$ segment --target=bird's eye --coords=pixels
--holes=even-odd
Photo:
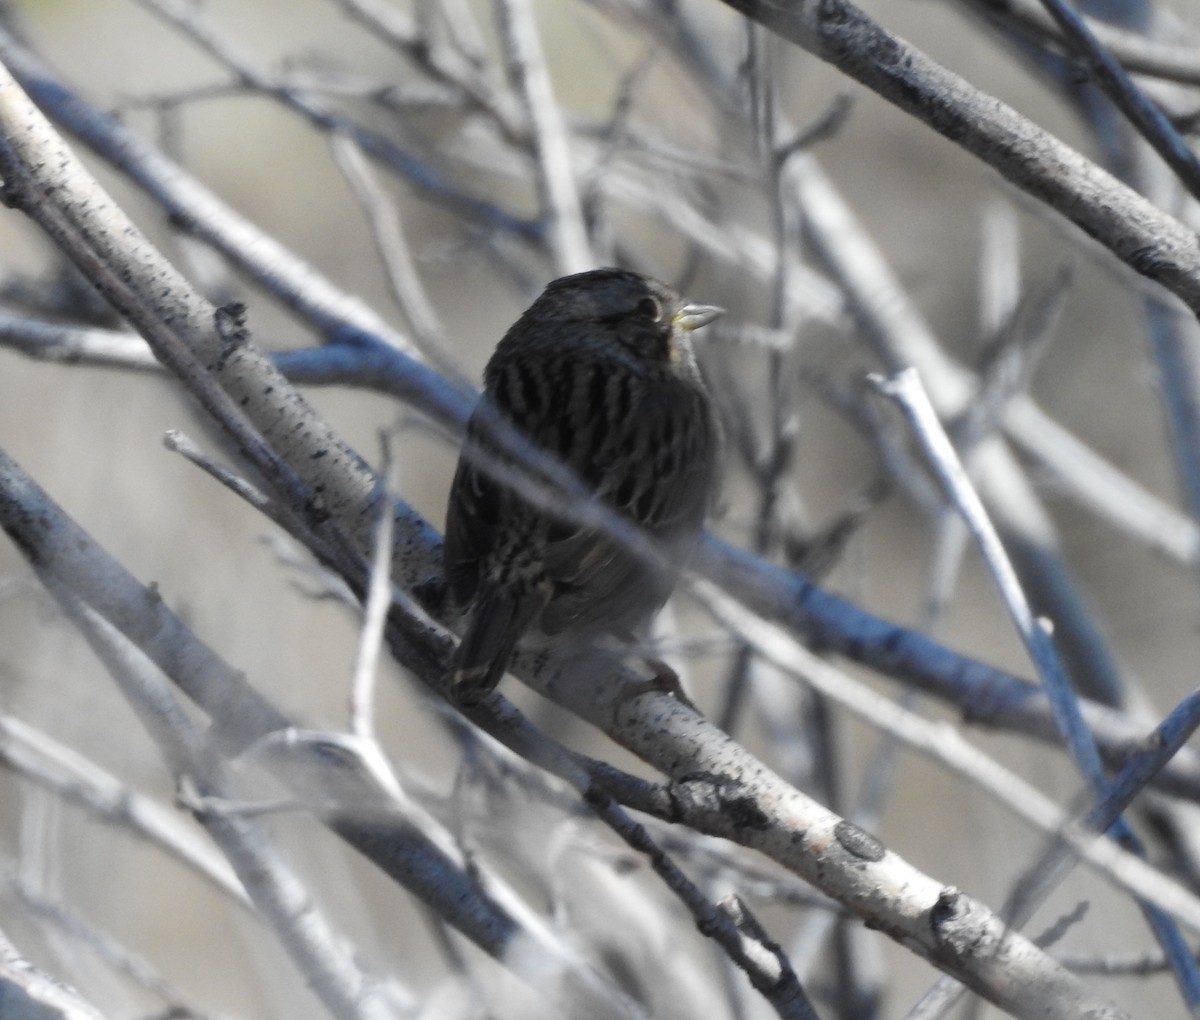
[[[638,313],[656,322],[660,320],[662,315],[662,307],[658,300],[652,297],[645,297],[638,302],[637,309]]]

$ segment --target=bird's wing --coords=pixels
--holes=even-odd
[[[512,550],[501,550],[501,543],[511,546],[529,534],[537,512],[501,482],[512,458],[493,437],[497,415],[524,434],[534,447],[557,457],[570,447],[580,422],[572,421],[569,401],[564,401],[560,414],[545,405],[553,393],[568,392],[579,365],[566,358],[531,360],[510,358],[489,367],[487,393],[469,418],[463,449],[449,494],[443,559],[452,593],[461,606],[478,596],[479,589],[493,556],[502,557]]]
[[[598,497],[644,529],[658,544],[669,564],[678,565],[702,527],[714,485],[719,437],[704,394],[690,389],[664,397],[651,392],[635,406],[630,420],[618,423],[599,449],[593,452]],[[596,529],[556,528],[546,552],[546,570],[555,584],[555,594],[542,616],[542,626],[549,634],[568,626],[585,626],[613,617],[633,622],[657,609],[670,593],[674,576],[655,571]]]

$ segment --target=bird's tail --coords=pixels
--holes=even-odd
[[[541,607],[540,600],[524,593],[493,591],[480,598],[456,653],[450,679],[450,693],[459,703],[470,704],[479,701],[493,690],[504,675],[517,643]]]

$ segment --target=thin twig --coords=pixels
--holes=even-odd
[[[548,238],[557,275],[564,275],[593,268],[594,264],[571,160],[569,137],[552,85],[539,37],[531,0],[496,0],[496,8],[509,76],[521,98],[530,127],[542,215],[547,220]]]
[[[385,433],[381,438],[381,456],[375,503],[377,515],[370,564],[369,581],[354,666],[352,672],[350,730],[359,740],[374,744],[376,737],[374,714],[375,690],[387,614],[392,604],[391,564],[393,543],[393,516],[388,486],[391,473],[391,446]]]
[[[422,353],[445,371],[452,365],[445,343],[444,331],[437,313],[419,277],[396,204],[388,199],[372,172],[359,147],[343,130],[331,134],[330,143],[334,157],[363,207],[387,274],[394,298],[411,325],[416,344]]]
[[[226,863],[203,841],[195,828],[188,828],[176,811],[131,789],[109,772],[16,717],[0,714],[0,761],[17,774],[52,791],[67,802],[79,805],[105,823],[122,828],[174,858],[201,877],[230,901],[244,907],[248,903],[244,890]]]
[[[401,1014],[360,969],[343,936],[336,931],[311,898],[300,880],[276,853],[265,833],[246,819],[209,810],[195,815],[224,853],[258,911],[296,964],[298,971],[331,1013],[340,1020],[393,1020]],[[152,712],[156,721],[149,729],[173,770],[190,777],[209,797],[221,795],[223,773],[214,754],[179,705],[165,680],[130,642],[105,617],[50,580],[50,586],[131,704],[144,718]]]
[[[262,513],[277,519],[272,512],[274,504],[271,498],[247,480],[226,467],[219,464],[204,452],[195,441],[179,430],[171,429],[164,434],[163,444],[167,449],[180,454],[215,480]]]
[[[829,62],[998,170],[1008,181],[1073,222],[1136,271],[1164,285],[1200,315],[1200,241],[1191,230],[1047,132],[1040,129],[995,97],[989,96],[875,22],[848,0],[827,0],[819,4],[781,4],[760,0],[723,0],[729,6]]]
[[[1097,745],[1080,712],[1078,701],[1055,649],[1048,624],[1034,616],[1005,551],[985,511],[933,409],[914,369],[909,369],[875,383],[881,392],[895,400],[909,419],[950,499],[964,520],[980,548],[1008,610],[1047,691],[1059,729],[1071,755],[1098,799],[1106,794],[1109,784],[1104,772]],[[1200,972],[1167,908],[1140,900],[1140,904],[1156,937],[1175,966],[1177,980],[1187,1002],[1193,1006],[1200,1004]],[[1127,824],[1119,818],[1114,821],[1114,837],[1140,854],[1140,844]]]
[[[259,92],[271,95],[323,132],[342,130],[350,134],[366,153],[400,175],[434,201],[443,204],[469,221],[489,223],[495,228],[526,240],[535,239],[540,230],[491,202],[465,193],[446,180],[431,166],[383,135],[367,129],[323,104],[314,96],[299,90],[286,88],[267,70],[261,67],[235,40],[219,30],[215,23],[200,6],[186,0],[136,0],[145,8],[169,21],[217,61],[231,70],[241,82]]]
[[[4,990],[6,1006],[17,1016],[44,1017],[59,1020],[107,1020],[104,1014],[68,985],[48,974],[21,956],[11,942],[0,929],[0,985]]]
[[[699,585],[692,591],[716,619],[745,637],[757,653],[786,674],[796,678],[886,734],[965,779],[1040,832],[1062,841],[1099,873],[1133,894],[1143,895],[1169,910],[1181,902],[1181,885],[1110,841],[1098,841],[1095,830],[1064,814],[1059,804],[968,742],[952,727],[926,718],[869,690],[770,624],[760,620],[711,586]],[[1200,932],[1200,899],[1191,893],[1182,893],[1191,902],[1182,920],[1192,929]]]
[[[1117,59],[1127,71],[1188,85],[1200,85],[1200,45],[1151,38],[1095,18],[1083,18],[1084,23],[1102,46]],[[1042,7],[1040,0],[965,0],[967,5],[979,11],[987,18],[1019,28],[1024,34],[1063,45],[1061,30]]]
[[[896,402],[910,422],[926,453],[930,465],[938,476],[951,503],[958,511],[978,544],[1008,611],[1048,693],[1064,740],[1085,778],[1099,791],[1106,785],[1103,767],[1095,743],[1078,710],[1078,703],[1052,641],[1049,624],[1035,617],[1006,552],[948,437],[944,431],[914,369],[906,369],[887,379],[876,376],[870,380],[881,393]]]
[[[1054,19],[1073,52],[1083,61],[1097,83],[1175,173],[1194,198],[1200,198],[1200,161],[1162,111],[1138,86],[1130,75],[1103,45],[1083,18],[1062,0],[1042,0],[1042,4]]]
[[[167,979],[146,959],[133,952],[112,935],[99,930],[66,904],[53,901],[22,879],[14,876],[7,884],[17,900],[28,913],[66,937],[74,951],[86,950],[96,954],[117,972],[162,1001],[167,1014],[186,1016],[195,1020],[216,1020],[221,1015],[204,1007]],[[24,1014],[16,1007],[12,1015],[17,1016],[37,1014]]]

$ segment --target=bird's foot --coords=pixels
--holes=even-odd
[[[682,704],[695,711],[699,711],[684,690],[678,673],[661,658],[648,657],[643,660],[653,671],[653,676],[645,680],[629,682],[621,695],[621,701],[627,701],[646,693],[662,693],[669,694]]]

